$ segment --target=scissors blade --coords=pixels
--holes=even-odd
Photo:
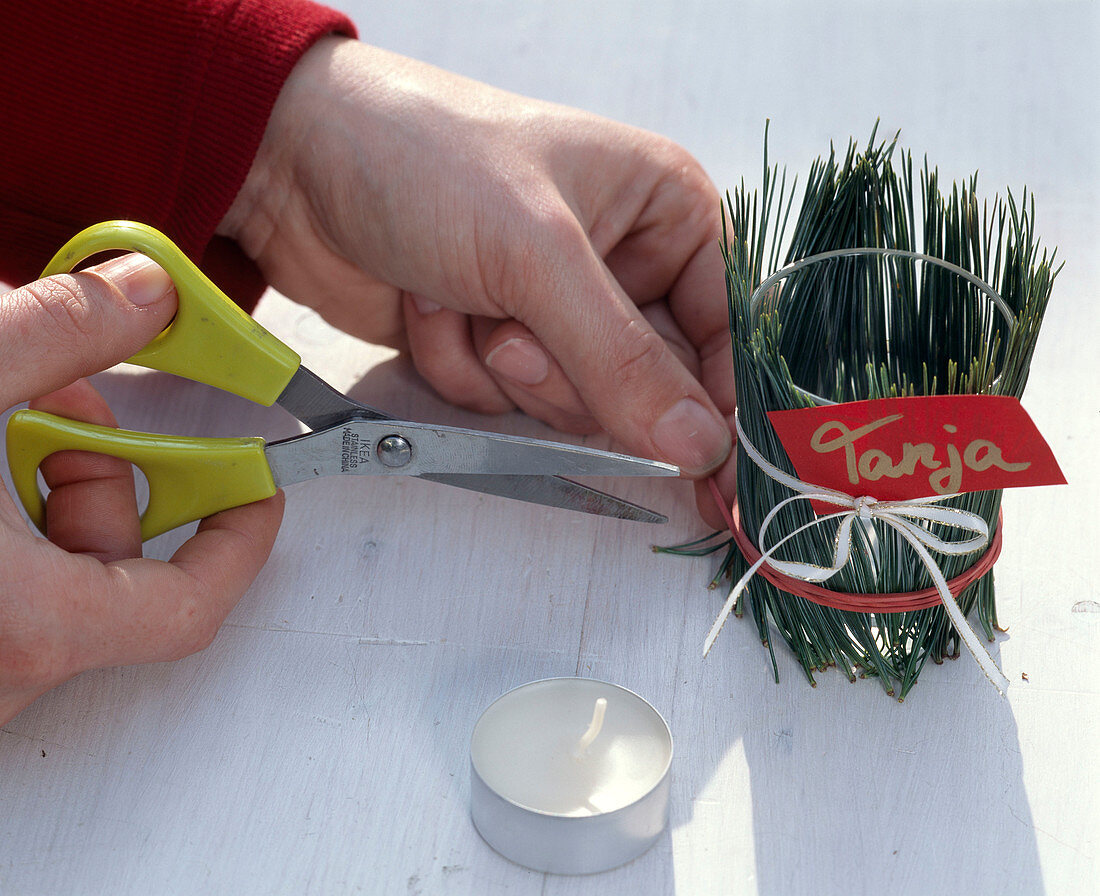
[[[277,399],[277,403],[312,430],[321,430],[353,418],[376,419],[393,419],[391,415],[353,400],[304,367],[300,366]]]
[[[665,516],[608,494],[552,474],[499,475],[482,472],[426,472],[419,474],[419,478],[483,493],[621,519],[657,523],[668,522]],[[384,412],[357,402],[337,390],[303,366],[298,369],[276,402],[312,429],[318,430],[339,425],[353,418],[373,420],[390,420],[395,419]],[[647,462],[647,475],[674,475],[675,468],[658,471]],[[286,471],[283,476],[309,478],[302,472]]]
[[[674,465],[587,447],[459,428],[389,419],[381,420],[355,419],[315,432],[311,432],[268,445],[266,455],[280,485],[333,474],[387,475],[462,474],[523,475],[676,476],[680,471]]]
[[[626,519],[661,521],[661,515],[562,478],[558,474],[671,476],[679,473],[675,466],[590,448],[456,428],[392,420],[355,419],[268,445],[264,452],[276,485],[281,487],[309,479],[342,474],[377,475],[410,475],[481,492]]]
[[[626,520],[651,523],[666,523],[669,519],[664,515],[600,491],[558,476],[501,476],[486,474],[422,474],[419,478],[478,492],[554,507]]]

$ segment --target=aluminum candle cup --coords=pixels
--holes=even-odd
[[[661,836],[668,822],[672,736],[664,719],[647,701],[623,687],[590,679],[557,678],[527,683],[504,694],[487,708],[474,727],[471,744],[471,815],[476,828],[491,847],[510,860],[535,870],[569,874],[592,873],[618,867],[643,853]]]

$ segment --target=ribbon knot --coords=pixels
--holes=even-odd
[[[875,498],[868,496],[862,496],[857,499],[856,510],[860,520],[869,521],[873,516],[873,511],[878,502]]]
[[[749,440],[735,414],[735,422],[739,443],[748,456],[766,475],[796,492],[774,506],[761,523],[758,536],[760,557],[733,587],[704,644],[705,657],[748,582],[764,564],[788,576],[809,582],[821,582],[841,571],[850,560],[852,549],[851,530],[856,521],[878,520],[896,531],[910,545],[929,573],[940,596],[941,602],[964,643],[986,676],[1003,696],[1008,686],[1008,681],[966,620],[930,550],[947,555],[967,554],[984,548],[989,543],[989,526],[983,518],[969,511],[935,505],[956,495],[947,495],[901,501],[879,501],[870,496],[856,496],[806,483],[782,471],[766,460]],[[778,560],[773,556],[783,544],[801,533],[834,520],[837,526],[831,563],[827,566],[800,561]],[[767,547],[767,530],[781,510],[794,502],[805,500],[841,507],[838,512],[819,516]],[[938,535],[925,526],[937,524],[963,533],[955,538]]]

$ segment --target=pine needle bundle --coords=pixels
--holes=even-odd
[[[795,471],[765,414],[820,404],[917,395],[1022,395],[1055,275],[1054,256],[1041,249],[1034,232],[1034,203],[1025,190],[1021,204],[1010,196],[979,205],[976,177],[941,194],[937,172],[926,163],[916,179],[911,155],[872,135],[864,151],[851,142],[842,160],[833,152],[813,163],[797,214],[785,172],[768,164],[766,143],[762,189],[751,193],[743,185],[726,198],[724,252],[740,424],[752,444],[774,466],[792,475]],[[959,655],[960,637],[941,605],[899,612],[857,612],[806,600],[755,575],[735,602],[734,615],[750,614],[779,674],[772,645],[776,631],[792,650],[812,684],[816,673],[835,665],[849,678],[877,676],[888,694],[904,700],[929,657],[936,663]],[[908,593],[931,587],[930,573],[896,531],[873,520],[854,526],[851,561],[826,583],[829,590],[853,595]],[[793,493],[737,449],[738,506],[742,531],[756,545],[764,516]],[[791,537],[774,556],[827,565],[835,537],[827,527],[812,527]],[[975,611],[988,640],[998,627],[991,569],[955,597],[964,615]],[[734,542],[721,534],[667,551],[695,555],[727,549],[712,586],[727,576],[737,581],[750,565]],[[960,494],[942,504],[976,513],[996,532],[1001,501],[1000,490]],[[809,503],[792,503],[777,517],[767,537],[772,544],[814,519]],[[785,276],[760,295],[761,283],[796,262],[825,253],[833,256]],[[936,558],[946,578],[958,576],[974,563],[973,555]],[[835,251],[858,248],[896,250],[893,254],[846,254]],[[943,266],[917,262],[916,253],[946,262]],[[951,272],[950,265],[970,274],[969,278]]]

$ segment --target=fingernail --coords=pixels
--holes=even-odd
[[[411,298],[418,312],[422,315],[427,315],[439,311],[443,306],[427,298],[416,294],[412,294]]]
[[[160,266],[145,256],[138,254],[128,254],[97,265],[88,269],[107,279],[122,292],[133,305],[140,306],[150,305],[163,297],[174,288],[170,277]]]
[[[530,340],[519,338],[514,338],[506,341],[492,350],[485,358],[486,365],[504,376],[521,384],[533,386],[542,383],[549,373],[549,362],[546,354],[541,347]]]
[[[728,456],[731,446],[730,430],[700,403],[692,398],[683,398],[658,419],[651,432],[651,437],[655,445],[667,461],[678,465],[686,474],[695,475],[707,473],[718,467]]]

